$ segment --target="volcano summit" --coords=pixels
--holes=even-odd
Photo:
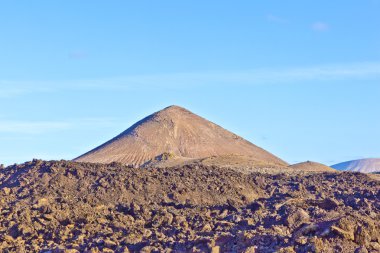
[[[163,160],[171,159],[181,162],[188,160],[232,155],[236,155],[248,157],[256,161],[280,165],[287,165],[282,160],[261,148],[213,123],[179,106],[170,106],[147,117],[136,123],[122,133],[111,140],[75,159],[75,161],[83,162],[104,163],[118,162],[129,165],[140,166]]]

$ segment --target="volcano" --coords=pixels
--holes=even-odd
[[[332,168],[320,163],[309,161],[305,161],[307,162],[303,162],[291,165],[288,167],[298,170],[306,171],[325,172],[332,172],[336,171]]]
[[[237,155],[249,157],[259,162],[281,165],[288,165],[284,161],[263,149],[257,146],[237,135],[179,106],[170,106],[141,120],[114,138],[94,149],[73,160],[81,162],[104,163],[118,162],[124,164],[136,166],[142,166],[152,163],[167,160],[182,162],[187,160],[230,155]]]

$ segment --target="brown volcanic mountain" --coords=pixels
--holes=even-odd
[[[291,165],[289,167],[293,169],[305,171],[324,172],[335,172],[336,170],[323,164],[315,162],[309,161],[305,161],[307,162],[303,162]]]
[[[228,155],[242,155],[258,161],[263,162],[281,165],[286,165],[285,162],[270,153],[240,137],[205,119],[185,109],[178,106],[170,106],[145,118],[138,122],[116,137],[87,153],[75,159],[76,161],[85,162],[92,162],[103,163],[118,162],[131,165],[139,166],[157,161],[171,159],[181,162],[192,159]]]

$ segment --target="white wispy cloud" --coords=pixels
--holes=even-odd
[[[165,74],[128,76],[111,78],[62,81],[32,81],[28,82],[6,81],[0,81],[0,97],[9,97],[27,93],[49,92],[70,91],[90,91],[94,90],[111,91],[121,91],[139,89],[160,89],[164,88],[179,89],[205,85],[216,86],[223,85],[238,86],[275,84],[282,85],[292,83],[312,81],[317,81],[321,82],[339,80],[363,80],[371,78],[380,78],[380,62],[363,62],[361,63],[320,65],[318,66],[302,67],[267,69],[257,69],[242,71],[232,71],[234,72],[222,71],[194,72],[190,73],[173,73]]]
[[[64,131],[65,130],[90,126],[99,128],[100,127],[111,127],[117,125],[118,121],[116,119],[104,118],[85,118],[83,119],[73,119],[58,121],[22,121],[4,120],[0,120],[0,134],[24,134],[29,135],[44,134],[50,132]]]
[[[65,122],[53,122],[47,121],[37,122],[29,121],[31,122],[25,121],[0,121],[0,133],[13,133],[34,134],[45,133],[49,131],[61,130],[69,128],[69,124]]]
[[[59,160],[63,159],[70,160],[78,154],[63,153],[55,154],[38,151],[34,152],[36,153],[29,153],[17,155],[5,155],[1,154],[0,157],[0,164],[4,164],[6,166],[11,165],[15,163],[23,163],[27,161],[31,161],[32,159],[53,160]]]
[[[328,23],[317,21],[319,22],[314,22],[311,27],[314,30],[320,32],[328,31],[330,29],[330,25]]]
[[[55,82],[49,82],[50,85],[47,85],[48,83],[29,81],[14,81],[0,80],[0,98],[6,98],[13,97],[29,93],[39,93],[55,91],[54,85],[51,84]]]
[[[266,17],[267,20],[275,23],[281,23],[286,24],[284,23],[288,23],[290,22],[286,19],[282,17],[276,15],[270,14],[269,13]]]
[[[17,88],[13,88],[12,85],[8,84],[6,84],[2,83],[1,85],[0,83],[0,98],[5,98],[17,96],[28,92],[31,90],[29,89],[25,89],[21,87]]]
[[[84,59],[88,57],[88,53],[86,51],[80,50],[74,50],[76,51],[72,51],[68,53],[68,57],[71,59],[77,60]]]

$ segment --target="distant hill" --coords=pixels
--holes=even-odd
[[[349,161],[333,165],[331,167],[338,170],[342,170],[359,172],[366,173],[380,172],[380,159],[378,158],[371,158],[367,159],[362,159]]]
[[[320,163],[308,161],[304,162],[303,162],[291,165],[289,167],[293,169],[307,171],[313,171],[317,172],[318,171],[322,172],[326,171],[327,172],[332,172],[336,170],[332,168]]]
[[[169,160],[180,163],[193,159],[197,159],[215,156],[236,155],[240,155],[249,157],[254,160],[262,162],[280,165],[288,165],[284,161],[263,149],[211,122],[179,106],[170,106],[147,117],[138,122],[116,137],[96,148],[75,159],[74,161],[103,163],[118,162],[131,165],[140,166],[147,164],[155,164]]]

